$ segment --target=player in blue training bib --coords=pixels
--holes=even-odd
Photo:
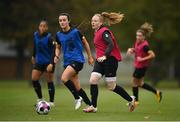
[[[56,37],[58,44],[60,44],[62,48],[63,52],[64,66],[65,67],[66,67],[74,61],[76,61],[80,63],[84,63],[85,61],[83,54],[83,48],[82,39],[83,37],[79,31],[75,28],[69,28],[71,29],[66,32],[61,31],[57,32]]]
[[[62,74],[61,80],[70,91],[74,97],[75,99],[75,110],[79,109],[81,105],[82,99],[89,107],[91,104],[91,103],[84,90],[81,88],[80,83],[78,76],[78,72],[83,69],[83,64],[85,61],[83,54],[83,46],[84,46],[88,56],[88,61],[91,66],[94,62],[93,58],[92,57],[89,45],[85,37],[80,33],[78,29],[70,27],[70,18],[69,14],[65,13],[63,13],[59,15],[59,23],[62,31],[57,32],[56,36],[56,40],[58,44],[56,50],[55,62],[57,62],[59,58],[60,53],[60,49],[62,49],[63,53],[64,65],[64,71]]]
[[[32,73],[32,81],[34,89],[38,97],[37,103],[38,102],[44,99],[42,95],[41,84],[40,86],[39,79],[44,72],[47,78],[48,84],[49,98],[49,102],[51,106],[54,106],[54,99],[55,89],[53,81],[53,74],[55,66],[54,61],[55,48],[54,41],[53,41],[51,33],[48,33],[48,24],[46,20],[42,20],[39,25],[39,30],[34,33],[34,47],[32,59],[33,68]]]

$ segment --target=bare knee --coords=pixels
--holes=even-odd
[[[111,91],[113,91],[114,90],[116,86],[116,82],[114,81],[110,81],[112,82],[107,82],[107,88]]]
[[[138,79],[134,78],[133,81],[133,87],[141,87],[144,83],[142,79]]]
[[[92,72],[91,75],[89,82],[91,84],[98,84],[99,81],[102,76],[101,74],[96,72]]]
[[[32,77],[31,77],[33,81],[36,81],[40,79],[41,73],[41,72],[34,70],[32,72]]]
[[[62,75],[61,77],[61,81],[64,83],[68,81],[69,80],[66,76]]]

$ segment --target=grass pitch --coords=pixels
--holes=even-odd
[[[161,121],[180,121],[180,89],[177,88],[173,89],[161,89],[163,93],[163,99],[161,103],[157,102],[155,95],[140,88],[140,96],[139,94],[140,103],[134,112],[129,112],[126,104],[127,102],[122,98],[112,92],[108,91],[105,87],[101,87],[99,90],[98,109],[98,113],[83,113],[82,110],[85,106],[84,103],[79,110],[75,111],[74,108],[74,100],[72,96],[68,90],[63,86],[56,86],[55,103],[55,107],[51,109],[50,113],[47,115],[38,115],[35,111],[33,106],[37,99],[32,87],[26,82],[6,81],[0,81],[0,120],[3,121],[45,121],[121,121],[119,120],[126,121],[130,121],[134,120],[139,121],[148,121],[152,120]],[[43,84],[42,89],[43,87],[43,94],[46,100],[50,99],[49,98],[46,84]],[[89,97],[90,97],[89,91],[89,87],[86,87],[85,89]],[[128,93],[132,94],[131,89],[129,88],[125,88],[128,92]]]

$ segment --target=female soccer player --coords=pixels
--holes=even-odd
[[[61,47],[63,51],[64,64],[64,68],[65,68],[62,74],[61,80],[70,91],[73,95],[75,99],[75,108],[76,110],[80,108],[82,99],[84,100],[84,101],[87,105],[91,105],[91,103],[85,92],[80,86],[80,82],[78,76],[78,72],[83,69],[83,64],[85,61],[83,54],[83,46],[84,46],[88,56],[88,61],[91,66],[94,62],[94,60],[92,57],[89,45],[86,39],[80,32],[77,28],[74,28],[70,26],[70,20],[71,22],[70,15],[66,13],[61,13],[59,16],[59,21],[60,27],[62,31],[57,32],[56,37],[56,41],[57,39],[58,46],[57,46],[59,49],[56,50],[55,63],[59,58],[60,53],[60,49]]]
[[[110,25],[113,24],[119,23],[123,19],[124,15],[119,13],[115,13],[113,12],[111,13],[103,12],[100,14],[96,14],[93,16],[91,21],[92,27],[95,31],[94,36],[94,42],[96,54],[96,59],[93,71],[92,70],[91,76],[89,81],[90,83],[90,90],[92,102],[92,106],[86,107],[88,108],[83,109],[84,112],[96,112],[97,110],[98,87],[98,83],[104,74],[105,76],[105,80],[107,84],[107,88],[112,91],[116,93],[122,97],[129,102],[129,109],[131,113],[135,108],[134,103],[134,96],[131,97],[122,87],[116,84],[116,73],[118,66],[118,62],[121,61],[121,55],[115,38],[111,30],[104,26],[106,24]]]
[[[54,61],[54,56],[55,50],[54,42],[52,38],[51,33],[48,32],[48,23],[46,20],[42,20],[39,25],[39,30],[34,33],[34,47],[32,59],[33,68],[32,73],[32,81],[34,89],[39,99],[38,100],[38,101],[43,100],[42,92],[40,82],[39,84],[39,79],[44,72],[48,82],[49,98],[49,102],[51,106],[54,106],[54,101],[55,89],[53,81],[53,74],[55,66]]]
[[[148,23],[145,23],[140,27],[141,28],[137,30],[136,35],[136,40],[133,48],[129,48],[126,55],[135,54],[135,58],[134,63],[135,70],[133,74],[133,88],[132,90],[136,100],[135,104],[139,104],[138,99],[138,87],[141,87],[145,89],[154,93],[157,97],[158,102],[160,102],[162,98],[162,92],[159,91],[154,88],[146,83],[144,83],[144,77],[147,69],[152,58],[156,57],[155,56],[154,52],[149,48],[149,44],[147,40],[145,39],[149,36],[150,36],[153,31],[152,25]]]

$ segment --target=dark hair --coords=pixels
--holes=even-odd
[[[67,16],[69,22],[70,20],[71,22],[71,18],[69,14],[67,13],[60,13],[59,16]]]

